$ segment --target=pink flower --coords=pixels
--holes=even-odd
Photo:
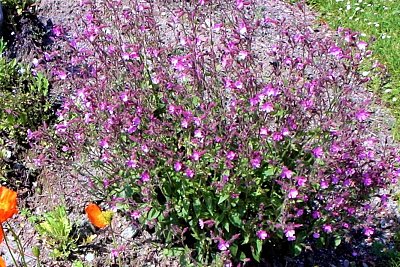
[[[328,51],[328,53],[334,56],[338,59],[341,59],[343,55],[343,53],[341,49],[342,48],[336,47],[338,46],[335,46],[331,47]]]
[[[99,141],[99,146],[102,148],[107,149],[109,147],[108,140],[109,139],[103,139]]]
[[[236,155],[236,153],[232,151],[230,151],[226,154],[228,155],[226,156],[228,160],[232,160],[231,161],[235,159]]]
[[[246,51],[240,51],[238,54],[238,58],[239,60],[243,60],[247,58],[249,53]]]
[[[296,189],[290,189],[288,194],[288,198],[293,199],[297,197],[299,193],[298,192]]]
[[[221,238],[219,241],[218,245],[218,249],[222,251],[224,251],[228,250],[229,246],[230,246],[229,242],[224,240]]]
[[[370,227],[365,227],[363,231],[364,235],[368,236],[368,237],[374,234],[374,229]]]
[[[204,221],[201,219],[199,219],[199,225],[202,230],[204,227]]]
[[[131,217],[136,220],[140,218],[141,215],[140,211],[136,210],[131,213]]]
[[[237,0],[236,2],[236,6],[239,10],[243,9],[244,5],[244,4],[243,0]]]
[[[292,241],[296,240],[295,231],[294,229],[289,229],[285,231],[285,236],[286,236],[288,241]]]
[[[240,35],[244,36],[247,32],[248,31],[246,26],[244,22],[240,22],[239,25],[239,31]]]
[[[268,135],[268,129],[263,127],[260,129],[260,136],[265,137]]]
[[[268,233],[267,232],[263,230],[258,230],[256,234],[259,239],[264,240],[269,237]]]
[[[263,92],[265,94],[268,96],[277,96],[279,93],[278,89],[273,87],[271,84],[266,85],[263,89],[264,89]]]
[[[127,92],[123,92],[120,94],[120,98],[122,102],[127,102],[128,100],[128,93]]]
[[[203,138],[203,134],[201,130],[198,129],[194,131],[194,137],[199,138]]]
[[[144,171],[141,175],[141,181],[144,182],[148,182],[150,179],[150,175],[148,171]]]
[[[130,168],[136,168],[137,166],[137,161],[133,159],[130,159],[126,161],[126,165]]]
[[[321,217],[321,215],[319,211],[313,211],[312,216],[314,219],[317,219]]]
[[[250,158],[250,163],[251,165],[254,169],[259,168],[261,167],[261,163],[262,159],[260,154],[259,156],[259,153],[255,153],[251,159]]]
[[[286,167],[284,166],[282,169],[281,176],[282,178],[286,178],[290,179],[293,176],[294,172],[290,170]]]
[[[313,149],[312,152],[313,156],[316,158],[321,158],[323,155],[323,151],[321,147],[317,147]]]
[[[321,189],[325,189],[329,187],[329,185],[327,181],[323,180],[320,182]]]
[[[272,112],[274,109],[273,104],[271,102],[267,102],[265,103],[261,106],[260,110],[265,112],[268,113]]]
[[[175,162],[174,165],[174,170],[178,172],[179,171],[182,169],[182,163],[178,162]]]
[[[58,37],[62,36],[64,32],[64,30],[63,30],[62,26],[56,25],[55,27],[54,25],[52,31],[55,36]]]
[[[358,49],[363,50],[365,50],[368,45],[367,43],[363,41],[359,41],[357,44]]]
[[[331,233],[332,231],[332,226],[327,224],[322,227],[322,228],[325,233]]]
[[[363,109],[361,109],[357,111],[355,115],[357,120],[361,122],[364,121],[369,117],[369,113]]]
[[[272,136],[273,141],[279,141],[283,140],[284,137],[283,136],[280,132],[274,132]]]
[[[188,168],[185,170],[185,175],[190,178],[193,178],[195,174],[194,171]]]
[[[192,160],[196,161],[200,161],[199,160],[201,156],[201,153],[196,151],[194,152],[193,152],[191,156]]]
[[[365,186],[370,186],[371,185],[373,181],[372,180],[369,176],[367,176],[363,178],[363,182]]]
[[[296,178],[298,186],[304,186],[307,180],[305,177],[300,176],[296,177]]]

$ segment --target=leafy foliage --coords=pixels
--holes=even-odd
[[[45,239],[48,246],[53,249],[51,255],[56,259],[67,259],[70,254],[77,247],[76,241],[72,236],[72,224],[67,216],[66,209],[64,206],[57,206],[54,210],[44,213],[38,220],[38,222],[35,227],[39,234]]]
[[[4,55],[5,45],[4,41],[0,41],[0,95],[2,100],[0,103],[0,132],[3,137],[13,138],[22,141],[26,138],[27,129],[36,129],[44,121],[48,121],[51,116],[50,104],[47,100],[49,88],[49,83],[46,77],[42,73],[33,74],[31,69],[27,65],[20,63],[15,59],[9,60]]]
[[[9,15],[14,15],[12,16],[18,15],[18,16],[22,15],[22,13],[31,7],[36,3],[36,0],[2,0],[0,1],[3,5],[8,11]]]

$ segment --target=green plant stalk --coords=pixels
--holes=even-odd
[[[16,265],[14,266],[18,266],[17,260],[15,258],[11,248],[8,242],[8,239],[6,235],[4,234],[4,240],[8,250],[9,251],[14,264]],[[4,233],[4,229],[2,224],[0,224],[1,230]],[[25,266],[27,267],[26,264],[25,262]]]
[[[111,224],[110,225],[110,231],[112,236],[113,242],[113,244],[116,248],[117,246],[117,244],[115,235]],[[119,267],[120,266],[122,266],[122,263],[121,258],[118,252],[118,259],[117,259]]]
[[[19,237],[17,236],[15,232],[12,228],[10,224],[7,222],[8,229],[10,230],[13,236],[15,241],[16,241],[17,246],[21,256],[21,259],[24,265],[25,266],[27,267],[26,261],[25,259],[24,250]]]

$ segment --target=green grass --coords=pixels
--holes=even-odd
[[[321,14],[323,20],[327,21],[332,28],[343,27],[348,28],[361,33],[361,38],[370,43],[376,59],[377,59],[387,67],[389,76],[384,78],[375,89],[391,108],[393,114],[396,118],[397,122],[394,131],[395,137],[400,138],[400,0],[307,0],[308,4],[315,7]]]

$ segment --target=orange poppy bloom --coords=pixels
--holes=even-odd
[[[99,228],[104,228],[110,224],[111,222],[112,216],[112,212],[108,211],[105,212],[101,211],[100,207],[94,203],[90,203],[85,209],[87,215],[89,219],[92,224]]]
[[[14,191],[7,188],[1,185],[0,190],[0,223],[3,223],[14,215],[18,213],[17,204],[17,193]]]
[[[6,263],[4,259],[1,257],[0,258],[0,267],[6,267]]]

